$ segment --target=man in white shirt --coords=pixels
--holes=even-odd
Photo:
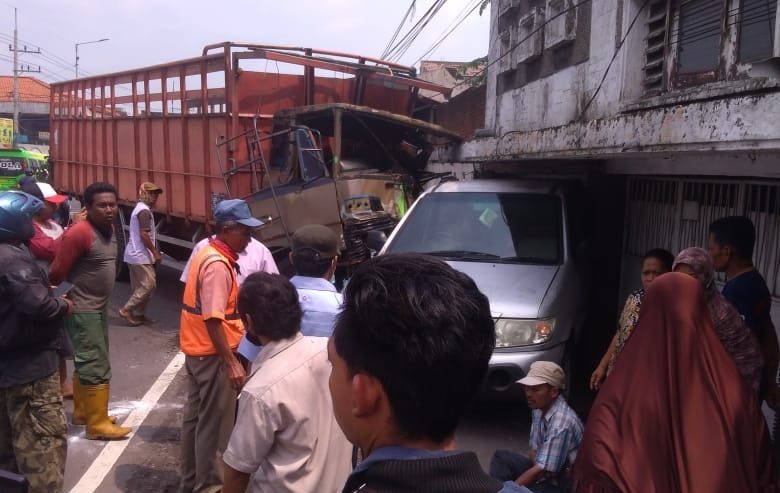
[[[226,465],[223,493],[263,492],[338,493],[351,470],[352,446],[346,439],[335,420],[328,389],[330,365],[327,359],[327,338],[302,336],[299,329],[302,316],[295,287],[281,275],[254,273],[246,279],[239,294],[238,307],[250,341],[263,346],[254,366],[252,374],[241,392],[236,423],[223,459]]]
[[[240,269],[237,278],[240,285],[250,274],[257,272],[278,273],[278,269],[272,254],[268,248],[259,241],[252,237],[245,251],[239,253],[237,263]],[[207,237],[198,242],[193,249],[190,258],[185,266],[180,279],[181,282],[186,283],[189,269],[193,258],[198,251],[207,245],[210,238]]]
[[[123,260],[128,266],[130,277],[132,292],[131,296],[119,313],[132,327],[155,322],[145,316],[146,307],[156,289],[156,276],[155,265],[161,262],[161,255],[156,245],[154,216],[152,210],[163,191],[160,187],[150,182],[143,182],[139,190],[139,201],[131,214],[128,239]]]

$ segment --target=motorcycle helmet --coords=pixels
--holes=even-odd
[[[31,239],[34,235],[34,230],[32,218],[44,205],[42,201],[26,193],[19,191],[7,191],[0,193],[0,241],[4,242],[16,240],[25,241]]]

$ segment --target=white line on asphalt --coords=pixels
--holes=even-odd
[[[181,368],[184,364],[185,356],[179,351],[144,396],[141,401],[146,405],[138,407],[131,412],[121,425],[134,428],[128,439],[108,442],[101,452],[75,486],[71,489],[69,493],[92,493],[96,491],[128,445],[138,427],[142,424],[157,402],[167,389]]]

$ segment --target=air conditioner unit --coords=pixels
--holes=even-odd
[[[530,12],[521,17],[515,30],[516,35],[512,45],[517,45],[514,49],[515,63],[518,64],[531,60],[541,55],[543,48],[543,37],[544,29],[542,29],[544,22],[544,10],[538,7],[531,9]]]
[[[501,57],[499,61],[499,73],[502,73],[512,68],[512,54],[510,53],[511,45],[511,35],[509,30],[504,30],[499,35],[499,41],[500,47],[499,54]]]
[[[545,27],[544,48],[549,49],[573,41],[576,36],[576,9],[573,7],[572,0],[548,0],[546,7],[546,18],[550,20]]]
[[[518,7],[520,0],[499,0],[498,5],[498,14],[500,18],[508,14]]]

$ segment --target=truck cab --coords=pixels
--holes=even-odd
[[[262,240],[272,251],[282,272],[288,273],[289,236],[299,227],[313,223],[326,225],[334,230],[341,239],[341,254],[337,278],[348,277],[350,269],[374,253],[367,240],[370,234],[389,235],[419,192],[419,186],[430,174],[424,170],[431,148],[431,141],[438,139],[448,142],[461,139],[458,135],[434,124],[370,108],[340,102],[285,110],[275,115],[271,132],[267,135],[257,135],[249,139],[249,161],[236,169],[254,169],[254,181],[259,190],[246,198],[254,214],[267,222],[261,229]],[[252,139],[257,140],[259,150],[264,140],[271,140],[269,158],[252,151]]]

